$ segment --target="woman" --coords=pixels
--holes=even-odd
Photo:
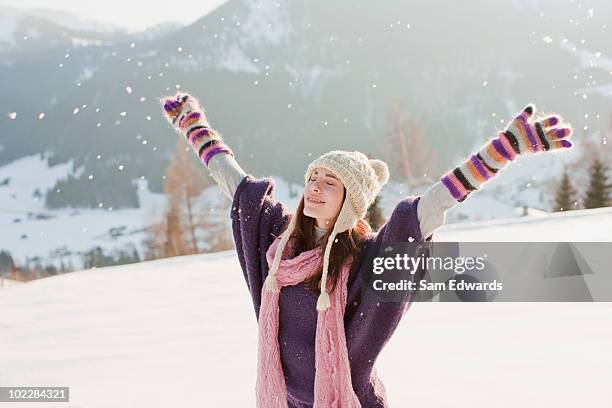
[[[258,371],[256,388],[257,406],[264,408],[288,407],[303,408],[387,407],[386,393],[373,364],[412,301],[411,295],[398,302],[382,302],[362,301],[362,280],[358,276],[361,244],[367,243],[432,241],[434,230],[444,223],[446,211],[464,200],[520,155],[569,148],[572,128],[555,115],[536,121],[532,119],[534,108],[531,104],[514,119],[508,128],[483,146],[480,150],[444,176],[421,196],[402,199],[379,231],[374,233],[364,219],[367,210],[389,177],[388,166],[380,160],[370,160],[363,153],[336,150],[326,153],[310,163],[305,174],[305,189],[297,209],[292,216],[283,204],[274,199],[274,182],[269,178],[258,179],[246,174],[236,162],[232,151],[217,132],[210,126],[197,100],[186,93],[163,100],[166,116],[178,132],[186,138],[224,192],[233,201],[231,213],[233,234],[241,267],[254,304],[259,330]]]

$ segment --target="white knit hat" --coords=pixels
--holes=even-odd
[[[324,252],[323,269],[321,281],[321,293],[317,302],[317,310],[325,310],[330,307],[330,300],[326,288],[326,284],[329,262],[329,255],[336,235],[354,227],[358,220],[365,217],[367,210],[389,178],[389,172],[387,164],[380,160],[370,159],[363,153],[356,151],[350,151],[333,150],[319,157],[309,164],[304,179],[306,185],[315,168],[321,167],[333,172],[343,184],[346,190],[346,198],[335,222]],[[294,214],[291,218],[289,226],[282,235],[274,260],[265,283],[267,290],[278,291],[276,283],[275,274],[278,268],[283,251],[294,229],[297,218]]]

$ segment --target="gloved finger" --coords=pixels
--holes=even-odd
[[[554,141],[563,139],[568,138],[572,135],[572,128],[568,127],[560,127],[556,128],[548,129],[545,133],[547,136],[549,140]]]
[[[560,122],[560,118],[556,115],[552,115],[545,118],[538,121],[538,122],[544,129],[549,128],[555,126]]]
[[[534,113],[536,109],[535,110],[535,106],[533,103],[529,103],[523,110],[516,118],[517,119],[523,121],[527,121]]]
[[[180,104],[174,100],[172,99],[166,99],[164,103],[164,109],[167,114],[174,117],[179,111],[180,113]]]
[[[557,149],[570,148],[573,146],[572,142],[568,140],[563,139],[561,140],[557,140],[552,142],[551,147],[551,149]]]
[[[175,96],[175,100],[179,103],[184,103],[192,97],[188,94],[181,93],[177,93]]]
[[[174,111],[178,108],[179,104],[175,101],[173,100],[167,99],[164,104],[164,108],[167,112]]]

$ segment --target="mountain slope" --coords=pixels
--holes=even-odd
[[[84,198],[53,197],[52,203],[96,206],[102,192],[115,207],[139,205],[132,200],[133,180],[146,175],[154,192],[163,190],[163,170],[171,155],[176,137],[162,116],[158,98],[184,89],[200,98],[214,125],[222,131],[244,168],[256,174],[279,174],[296,183],[312,157],[332,148],[357,149],[377,155],[388,134],[391,102],[399,96],[408,115],[424,123],[427,137],[437,156],[437,170],[447,169],[500,128],[528,101],[534,101],[541,109],[561,111],[578,129],[605,130],[612,96],[605,91],[611,82],[607,61],[612,53],[607,37],[606,16],[612,12],[611,3],[597,0],[580,5],[546,0],[534,2],[452,4],[420,0],[404,4],[384,0],[373,7],[342,0],[326,3],[231,0],[192,24],[152,40],[124,38],[96,47],[71,47],[69,62],[63,60],[66,48],[36,54],[36,71],[27,62],[3,70],[1,88],[16,96],[12,100],[1,102],[0,111],[17,112],[17,120],[0,119],[0,163],[42,151],[52,152],[55,163],[73,160],[89,174],[103,175],[95,184],[76,179]],[[123,173],[115,172],[117,164],[129,162]],[[36,120],[38,113],[45,112],[45,120]]]

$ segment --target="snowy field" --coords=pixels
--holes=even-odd
[[[257,356],[257,328],[253,309],[235,252],[230,251],[76,272],[0,288],[0,384],[4,386],[70,386],[70,403],[18,403],[15,407],[41,406],[48,407],[253,407]],[[612,373],[612,303],[415,303],[382,353],[376,365],[387,388],[391,406],[463,407],[574,406],[611,407],[612,401],[609,384]],[[502,237],[557,241],[611,240],[612,209],[581,211],[543,219],[535,217],[503,222],[483,222],[442,228],[436,235],[439,241],[467,240],[484,241]]]

